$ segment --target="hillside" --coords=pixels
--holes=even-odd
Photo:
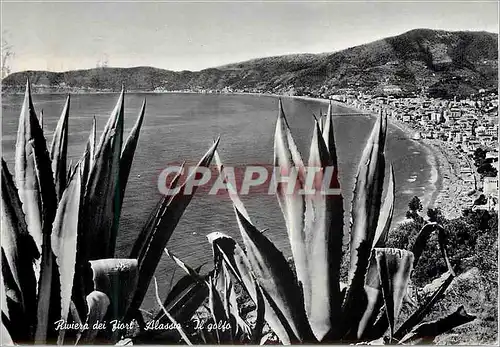
[[[314,54],[301,54],[262,58],[193,72],[189,71],[176,72],[149,67],[119,68],[101,68],[58,73],[43,71],[28,71],[11,74],[3,82],[3,86],[7,91],[18,88],[24,84],[27,76],[36,84],[62,88],[119,89],[123,82],[128,90],[149,90],[218,89],[229,88],[233,90],[317,95],[323,93],[334,93],[347,88],[354,88],[377,92],[386,92],[400,89],[404,92],[420,91],[422,87],[436,96],[468,95],[482,88],[497,88],[498,34],[484,32],[454,32],[425,29],[416,29],[403,34],[332,53]]]

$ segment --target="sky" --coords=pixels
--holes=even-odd
[[[9,63],[11,71],[36,70],[62,71],[91,68],[104,61],[111,67],[151,66],[173,70],[197,70],[255,58],[293,53],[316,53],[336,51],[419,28],[490,31],[498,33],[498,1],[468,2],[447,1],[443,2],[354,2],[335,2],[331,1],[309,2],[260,1],[178,2],[145,2],[49,1],[14,2],[2,0],[2,34],[15,54]]]

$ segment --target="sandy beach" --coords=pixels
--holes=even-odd
[[[435,188],[432,197],[428,203],[424,205],[424,210],[427,208],[440,208],[444,216],[449,219],[460,217],[463,209],[472,205],[472,199],[466,195],[474,189],[474,182],[465,182],[460,173],[460,162],[462,154],[460,154],[454,145],[435,139],[422,139],[418,140],[429,152],[429,159],[430,163],[437,172],[432,178]],[[416,131],[406,124],[390,117],[389,122],[404,131],[408,136],[412,136]]]
[[[468,207],[472,207],[473,199],[467,195],[475,190],[475,186],[474,181],[465,181],[460,172],[461,162],[467,160],[463,154],[458,152],[454,144],[449,144],[440,140],[434,139],[414,140],[420,142],[428,152],[428,160],[429,164],[432,168],[432,173],[431,182],[434,186],[434,191],[428,195],[431,197],[422,201],[424,208],[424,214],[428,208],[440,208],[443,214],[446,218],[451,219],[460,217],[463,209]],[[410,126],[392,117],[387,117],[390,124],[400,128],[410,139],[416,131]],[[346,104],[332,100],[334,104],[351,109],[356,112],[367,112],[367,110],[362,110]],[[303,96],[297,96],[293,98],[308,100],[312,100],[327,103],[331,101],[328,99],[307,97]]]
[[[465,179],[460,170],[462,164],[468,160],[464,153],[459,152],[454,143],[449,143],[436,139],[422,139],[417,141],[423,145],[429,153],[428,157],[429,163],[435,171],[431,179],[435,189],[430,200],[423,203],[424,207],[424,211],[428,208],[440,208],[444,216],[449,219],[460,218],[463,209],[472,207],[474,199],[471,194],[476,190],[474,178]],[[389,122],[404,131],[407,136],[410,137],[417,131],[410,126],[389,116]]]

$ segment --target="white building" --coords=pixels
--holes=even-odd
[[[483,183],[483,193],[487,196],[492,196],[490,195],[497,196],[498,194],[498,177],[485,177]]]

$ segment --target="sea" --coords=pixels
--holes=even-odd
[[[158,176],[167,166],[184,162],[193,165],[201,158],[217,137],[221,138],[218,150],[225,165],[240,167],[251,165],[273,165],[273,139],[278,109],[278,98],[272,96],[182,93],[131,93],[125,95],[125,137],[132,128],[144,99],[147,101],[146,114],[126,191],[117,244],[117,257],[128,257],[133,243],[151,211],[161,197],[158,187]],[[212,267],[212,251],[205,235],[215,231],[223,232],[240,240],[239,233],[232,206],[228,198],[208,195],[205,191],[195,195],[179,223],[167,246],[169,250],[192,267],[204,264],[201,272],[208,272]],[[396,186],[394,225],[404,219],[409,200],[414,196],[420,197],[426,205],[436,188],[436,171],[430,154],[421,143],[408,137],[402,130],[389,124],[386,147],[386,158],[394,167]],[[345,222],[347,232],[354,180],[361,154],[375,120],[374,116],[353,115],[356,111],[346,107],[334,106],[334,123],[342,193],[344,198]],[[93,116],[97,121],[98,136],[102,130],[118,98],[118,94],[79,94],[71,96],[69,127],[69,156],[75,163],[83,152],[91,127]],[[287,257],[291,255],[284,220],[275,196],[261,193],[241,197],[253,221],[259,229],[266,229],[265,233]],[[326,113],[327,105],[318,101],[283,97],[282,102],[292,133],[305,162],[308,156],[314,121],[313,114]],[[12,173],[18,121],[23,95],[4,95],[2,102],[2,154]],[[65,94],[33,95],[36,111],[44,113],[44,130],[49,144],[65,100]],[[175,282],[183,273],[166,254],[158,266],[156,273],[162,299]],[[146,310],[156,310],[152,285],[142,308]]]

